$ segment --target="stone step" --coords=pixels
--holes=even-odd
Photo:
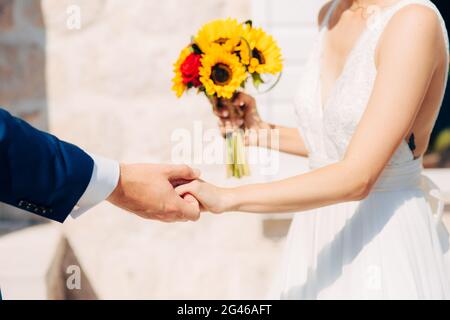
[[[80,264],[63,233],[61,225],[54,223],[49,223],[32,227],[0,237],[0,287],[5,300],[61,300],[98,299],[89,281],[81,268]]]

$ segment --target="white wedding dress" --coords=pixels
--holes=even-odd
[[[343,203],[296,214],[289,232],[278,281],[270,298],[285,299],[450,299],[450,255],[448,234],[441,220],[443,203],[429,195],[432,185],[422,174],[422,160],[414,158],[408,145],[405,141],[399,147],[368,197],[361,201]],[[409,4],[421,4],[433,9],[440,18],[448,49],[448,38],[444,22],[437,8],[429,0],[404,0],[388,8],[383,9],[364,32],[350,54],[342,74],[338,79],[327,102],[321,103],[320,66],[323,37],[327,28],[322,28],[317,42],[306,66],[296,102],[300,131],[310,152],[310,168],[314,169],[341,160],[368,102],[377,73],[374,61],[374,53],[379,39],[388,22],[394,14]],[[435,190],[430,193],[439,199],[439,192]],[[329,14],[324,23],[328,24]]]

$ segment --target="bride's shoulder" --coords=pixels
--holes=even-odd
[[[386,26],[385,34],[386,38],[390,35],[399,39],[411,35],[410,39],[417,39],[422,35],[431,39],[438,39],[437,36],[442,33],[438,11],[429,6],[418,3],[411,3],[401,8],[395,12]]]
[[[395,11],[388,21],[379,41],[377,57],[383,55],[388,58],[395,52],[408,52],[413,55],[418,55],[422,52],[429,52],[436,57],[441,54],[439,48],[444,48],[444,39],[439,17],[436,11],[430,7],[415,3],[404,6]],[[411,49],[416,47],[416,50]]]
[[[332,0],[327,2],[326,2],[321,8],[319,11],[318,18],[317,22],[319,27],[321,27],[322,26],[325,19],[330,9],[333,2]]]
[[[433,5],[426,2],[409,2],[411,3],[406,2],[406,4],[401,6],[395,10],[391,20],[399,23],[403,23],[414,22],[414,20],[417,25],[417,21],[424,19],[426,23],[432,23],[437,24],[439,21],[439,12],[437,8]]]

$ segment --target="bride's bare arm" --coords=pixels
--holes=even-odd
[[[282,152],[300,156],[307,157],[308,151],[302,138],[297,128],[292,128],[276,125],[263,121],[258,113],[255,99],[251,96],[244,93],[239,93],[233,100],[230,106],[225,105],[223,109],[215,112],[220,119],[220,127],[224,135],[228,129],[235,127],[244,127],[247,131],[246,140],[246,144],[250,146],[257,146],[272,149],[276,149]],[[241,115],[232,119],[228,113],[228,108],[235,108],[241,111]]]
[[[399,145],[406,137],[413,124],[437,68],[444,63],[442,33],[436,15],[430,10],[421,6],[413,5],[399,11],[390,22],[379,46],[377,61],[378,72],[372,94],[366,110],[352,139],[344,159],[339,162],[308,173],[273,183],[248,185],[230,189],[219,188],[199,181],[180,187],[178,192],[182,194],[189,193],[195,196],[207,210],[214,212],[235,211],[262,213],[300,211],[343,202],[362,199],[366,197],[386,165]]]
[[[267,132],[259,130],[258,131],[253,139],[251,134],[247,137],[249,145],[255,145],[260,147],[264,147],[270,149],[275,149],[285,153],[306,157],[308,156],[308,151],[306,147],[303,139],[299,132],[298,128],[287,127],[271,124],[264,124],[267,128]]]

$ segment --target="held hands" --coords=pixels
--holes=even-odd
[[[217,214],[234,210],[234,205],[236,194],[230,189],[221,188],[205,182],[201,180],[196,180],[187,184],[181,185],[176,188],[176,192],[185,199],[192,199],[193,196],[200,204],[202,211],[208,211]]]
[[[185,196],[183,200],[174,189],[178,186],[199,178],[200,173],[184,165],[165,165],[143,164],[136,164],[134,165],[121,165],[121,171],[118,185],[108,199],[109,202],[121,208],[134,213],[142,218],[162,221],[165,222],[188,221],[195,221],[199,219],[200,215],[200,210],[198,201],[191,195]]]
[[[260,142],[259,134],[262,129],[271,130],[272,126],[264,122],[260,117],[258,113],[255,99],[251,96],[242,92],[238,92],[232,99],[219,99],[216,97],[209,98],[214,107],[214,112],[219,119],[219,127],[224,138],[228,132],[238,128],[245,130],[245,143],[249,146],[264,146]],[[189,183],[180,185],[176,189],[177,194],[188,201],[197,201],[202,211],[207,211],[217,214],[234,210],[234,205],[236,194],[232,189],[227,189],[218,187],[199,179],[197,179]]]
[[[230,190],[214,186],[199,179],[199,172],[184,165],[166,165],[144,164],[124,165],[120,167],[121,172],[118,185],[108,199],[109,202],[123,209],[131,212],[145,219],[159,220],[164,222],[195,221],[199,219],[201,210],[217,213],[233,210],[233,198],[235,194]],[[272,127],[260,119],[254,98],[244,93],[239,93],[231,100],[219,100],[214,97],[212,102],[215,106],[215,113],[220,119],[219,126],[224,136],[228,130],[239,128],[250,130],[270,129]],[[258,145],[258,139],[249,139],[247,134],[246,145]]]

